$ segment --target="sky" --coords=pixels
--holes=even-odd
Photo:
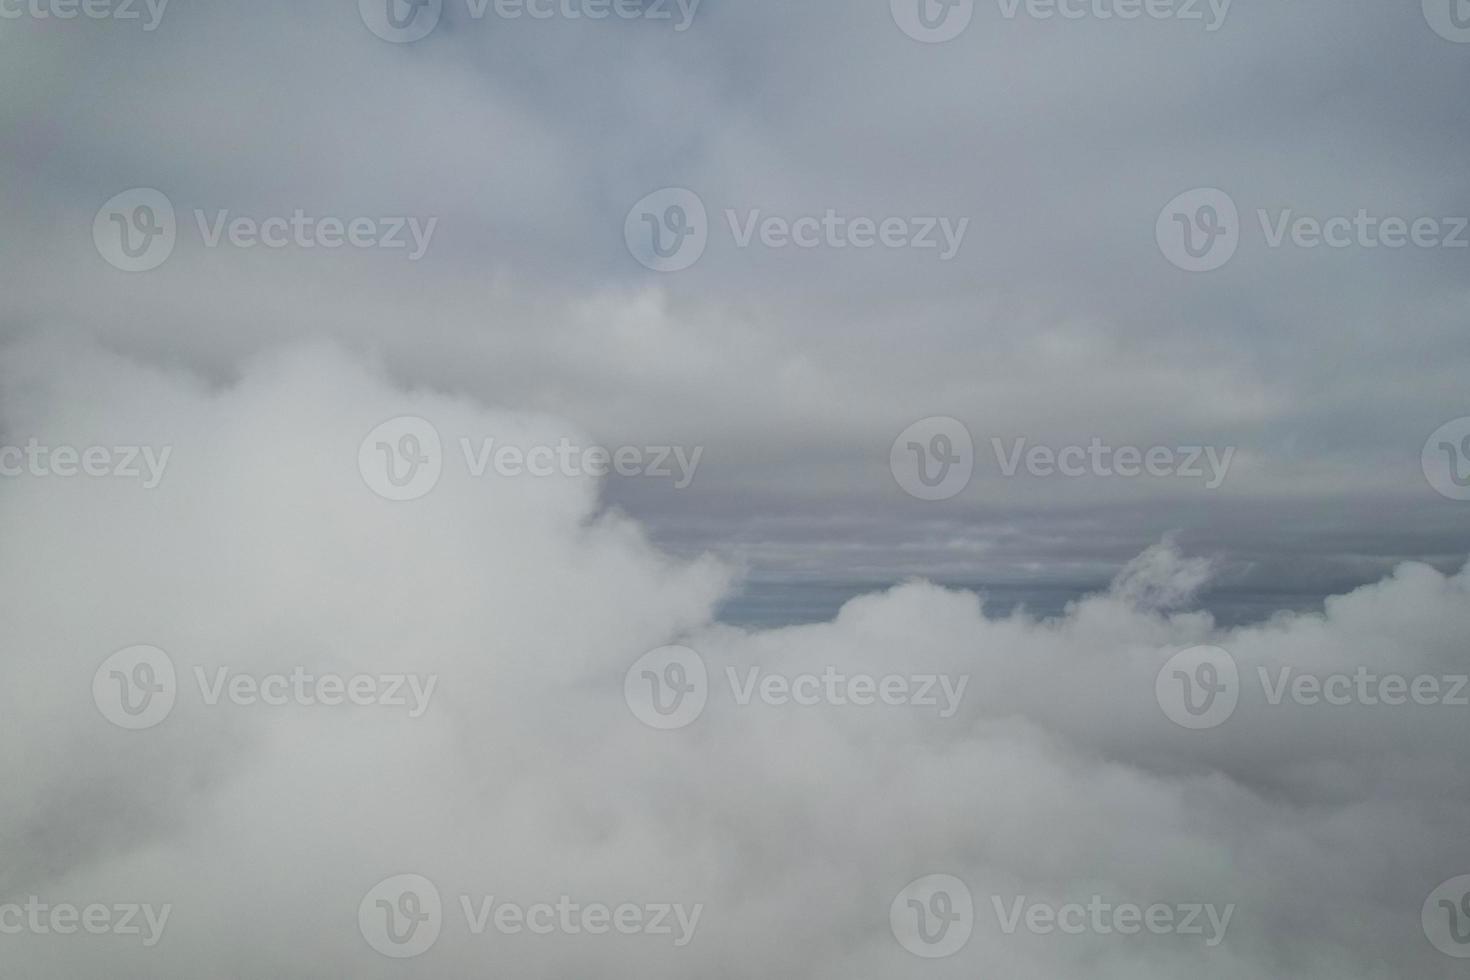
[[[1173,16],[1040,18],[997,1],[975,5],[963,33],[941,44],[914,40],[887,4],[701,3],[687,22],[674,3],[649,5],[643,18],[532,17],[520,7],[450,0],[425,38],[404,44],[381,40],[351,3],[231,5],[173,0],[153,28],[141,3],[135,19],[4,19],[4,186],[6,337],[70,334],[225,385],[254,353],[320,337],[384,362],[399,383],[462,393],[486,404],[568,417],[604,443],[704,447],[695,481],[676,492],[660,479],[613,480],[607,494],[681,555],[716,551],[745,566],[751,582],[890,583],[917,574],[972,585],[1102,587],[1121,564],[1168,533],[1224,563],[1223,591],[1315,595],[1374,580],[1408,557],[1452,571],[1470,547],[1461,508],[1426,486],[1419,455],[1437,428],[1463,416],[1465,240],[1446,221],[1430,246],[1370,247],[1375,225],[1345,248],[1270,243],[1284,220],[1449,218],[1467,213],[1465,47],[1437,34],[1422,11],[1379,4],[1162,5]],[[1210,490],[1194,478],[1006,477],[991,443],[1086,447],[1096,437],[1109,446],[1235,448],[1227,479]],[[225,221],[293,216],[437,219],[426,249],[378,247],[231,246]],[[909,425],[936,416],[962,421],[978,449],[973,482],[944,502],[910,498],[887,472],[888,448]],[[90,229],[101,206],[135,187],[160,191],[182,228],[166,262],[146,273],[125,273],[100,259]],[[1154,232],[1165,204],[1194,188],[1220,188],[1239,210],[1238,248],[1220,269],[1189,273],[1166,259]],[[704,253],[680,272],[656,272],[638,261],[623,234],[635,204],[667,188],[690,189],[707,210]],[[754,221],[825,216],[843,221],[898,218],[939,247],[767,246]],[[952,256],[938,227],[924,236],[922,217],[966,226]]]
[[[1470,174],[1470,6],[1463,0],[1250,3],[1221,0],[334,0],[306,5],[267,0],[0,0],[0,607],[7,625],[0,694],[0,958],[26,977],[455,976],[486,968],[536,976],[793,976],[1452,977],[1470,948],[1462,741],[1470,491]],[[1205,935],[1167,931],[1046,930],[1047,912],[1095,898],[1147,908],[1199,904]],[[151,945],[122,932],[65,934],[24,909],[31,900],[171,908]],[[485,909],[559,899],[639,908],[639,929],[515,931]],[[340,706],[297,674],[371,684]],[[667,904],[668,936],[647,921]]]

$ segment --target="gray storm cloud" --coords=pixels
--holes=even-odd
[[[965,33],[937,46],[904,35],[887,2],[703,2],[684,32],[672,21],[471,16],[474,5],[448,0],[434,33],[413,44],[388,44],[364,26],[358,3],[170,3],[158,23],[13,18],[1,28],[0,254],[8,271],[0,336],[75,329],[115,348],[229,378],[245,359],[307,334],[379,353],[396,379],[570,418],[605,440],[651,439],[712,447],[704,478],[677,501],[636,480],[608,491],[670,548],[740,554],[776,579],[815,566],[829,580],[860,566],[872,581],[925,573],[953,582],[1106,582],[1113,571],[1169,530],[1219,559],[1222,581],[1247,592],[1311,595],[1375,581],[1406,557],[1453,571],[1470,545],[1460,514],[1424,485],[1417,456],[1430,432],[1466,413],[1463,248],[1271,247],[1257,213],[1326,222],[1337,216],[1466,217],[1465,47],[1437,34],[1422,4],[1143,4],[1170,17],[1037,17],[1032,3],[977,2]],[[1218,494],[1180,482],[998,479],[944,509],[914,507],[868,469],[876,444],[934,414],[965,420],[979,442],[1239,447]],[[420,262],[390,250],[208,247],[193,214],[265,221],[301,210],[314,217],[440,219]],[[867,248],[738,246],[724,215],[781,218],[970,219],[962,247],[949,263],[922,249]],[[676,275],[652,275],[629,254],[620,233],[633,202],[666,186],[696,190],[715,225],[704,258]],[[123,276],[99,259],[88,231],[101,204],[135,186],[166,193],[182,219],[174,256],[147,275]],[[1204,275],[1185,273],[1161,256],[1153,231],[1164,203],[1194,187],[1220,187],[1238,205],[1243,241],[1229,265]],[[1066,3],[1066,9],[1115,11],[1128,3]]]
[[[420,499],[393,503],[374,493],[358,467],[363,438],[388,418],[422,417],[442,433],[550,445],[587,436],[557,419],[389,382],[383,367],[316,345],[256,358],[225,384],[81,346],[11,346],[0,379],[5,444],[173,447],[158,488],[115,476],[25,476],[0,480],[0,581],[7,635],[4,658],[0,901],[171,907],[155,946],[126,935],[3,935],[6,971],[17,976],[554,976],[1061,977],[1452,977],[1459,965],[1427,941],[1420,909],[1439,883],[1470,870],[1464,832],[1466,706],[1269,701],[1280,672],[1447,677],[1463,671],[1470,579],[1409,562],[1378,583],[1329,600],[1322,615],[1282,615],[1256,626],[1223,630],[1188,604],[1207,579],[1207,563],[1166,540],[1057,619],[988,615],[982,597],[917,581],[850,601],[830,623],[752,631],[712,623],[732,579],[719,562],[662,555],[636,523],[604,504],[595,477],[476,478],[446,460],[438,485]],[[420,717],[390,706],[206,702],[193,670],[243,675],[436,676],[438,685]],[[1012,908],[1094,902],[1233,908],[1218,945],[1191,934],[1005,931]],[[177,701],[162,723],[132,732],[108,721],[93,695],[94,674],[110,654],[139,644],[164,650],[178,669]],[[760,677],[842,676],[967,679],[952,715],[919,703],[837,702],[732,696],[754,669]],[[952,957],[919,959],[896,938],[889,908],[909,882],[936,873],[962,881],[974,900],[972,933]],[[624,676],[640,656],[671,643],[694,650],[708,671],[707,704],[688,725],[659,731],[630,711]],[[385,958],[367,940],[358,912],[379,882],[406,873],[432,881],[442,901],[437,940],[416,959]],[[474,932],[472,913],[558,901],[668,910],[672,934]],[[1212,727],[1186,728],[1167,717],[1155,683],[1173,657],[1203,645],[1227,651],[1240,679],[1234,712]]]

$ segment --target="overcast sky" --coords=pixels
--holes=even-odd
[[[762,579],[895,581],[913,573],[970,583],[1105,583],[1120,564],[1168,532],[1223,563],[1223,589],[1315,594],[1371,580],[1408,556],[1452,570],[1470,548],[1463,507],[1432,492],[1419,462],[1427,438],[1465,414],[1467,248],[1405,247],[1272,247],[1259,217],[1442,218],[1468,214],[1466,48],[1439,35],[1415,5],[1317,2],[1184,6],[1171,17],[1043,19],[996,1],[975,4],[965,31],[943,44],[911,39],[887,3],[704,2],[689,20],[672,1],[636,19],[509,18],[449,0],[430,34],[410,44],[380,40],[352,4],[173,2],[150,32],[147,7],[137,20],[1,20],[5,334],[76,332],[145,360],[178,365],[222,384],[253,354],[289,340],[325,337],[382,359],[395,378],[511,408],[557,413],[609,444],[704,447],[694,483],[676,492],[657,480],[614,480],[608,494],[681,554],[715,549]],[[1216,489],[1187,478],[1004,478],[991,443],[1085,447],[1095,436],[1110,446],[1236,448],[1228,476]],[[426,250],[208,247],[206,229],[219,218],[289,216],[403,216],[437,220]],[[773,247],[736,238],[751,218],[821,216],[968,220],[957,250],[898,247]],[[889,446],[910,424],[939,415],[963,421],[977,445],[974,481],[944,502],[914,500],[889,475]],[[95,213],[115,194],[139,187],[158,189],[178,211],[178,243],[158,269],[129,275],[100,260],[91,232]],[[1239,209],[1238,250],[1221,269],[1199,274],[1172,265],[1156,241],[1156,219],[1174,196],[1195,188],[1221,188]],[[624,241],[630,208],[670,186],[693,190],[707,209],[707,248],[688,269],[645,269]]]
[[[1465,0],[360,0],[0,0],[0,621],[0,959],[26,977],[444,976],[1098,978],[1450,978],[1470,951],[1464,705],[1470,542],[1470,4]],[[559,898],[701,910],[672,935],[475,931],[481,898],[527,906]],[[1092,900],[1232,911],[1213,937],[1006,929],[1012,909]],[[251,701],[250,691],[299,670],[343,679],[431,678],[418,706]],[[155,943],[14,925],[31,901],[169,906]],[[903,679],[904,703],[780,699],[745,672]],[[1278,673],[1431,679],[1438,700],[1385,704],[1377,679],[1337,705],[1281,684]]]

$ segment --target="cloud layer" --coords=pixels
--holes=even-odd
[[[472,18],[465,0],[448,0],[436,31],[415,44],[387,44],[365,26],[355,3],[216,2],[171,3],[153,32],[129,21],[7,19],[0,35],[0,124],[11,137],[0,159],[0,254],[8,271],[0,332],[12,337],[71,330],[162,364],[183,363],[217,380],[281,342],[323,337],[381,358],[395,379],[570,418],[602,440],[706,445],[711,459],[689,494],[621,480],[607,491],[679,554],[714,549],[771,579],[886,581],[924,573],[952,582],[1104,584],[1116,568],[1173,528],[1187,545],[1221,556],[1221,581],[1238,591],[1312,596],[1376,580],[1406,558],[1454,571],[1470,544],[1459,510],[1424,485],[1418,454],[1436,427],[1465,415],[1464,251],[1446,248],[1270,248],[1257,217],[1470,215],[1463,46],[1437,35],[1418,4],[1233,4],[1216,31],[1207,20],[1031,17],[1028,4],[977,1],[967,31],[945,44],[919,44],[899,30],[888,2],[704,2],[684,32],[672,20]],[[987,464],[971,492],[939,508],[906,498],[875,462],[904,427],[932,415],[955,416],[988,441],[1238,447],[1229,481],[1212,493],[1184,481],[1004,479]],[[420,262],[384,249],[207,248],[193,211],[263,220],[273,215],[438,217],[434,238]],[[725,218],[824,216],[970,219],[962,250],[948,263],[920,249],[737,246]],[[102,203],[134,186],[160,189],[180,212],[181,241],[165,265],[126,276],[99,258],[90,231]],[[1203,276],[1171,266],[1154,241],[1155,221],[1168,200],[1198,186],[1224,189],[1239,207],[1242,241],[1229,265]],[[683,273],[651,274],[630,255],[622,233],[633,202],[667,186],[697,191],[712,223],[706,254]]]
[[[1061,977],[1453,977],[1459,965],[1425,938],[1420,908],[1437,884],[1468,871],[1463,706],[1271,703],[1256,670],[1443,677],[1463,671],[1470,579],[1411,562],[1376,584],[1330,600],[1323,615],[1283,615],[1258,626],[1225,630],[1188,606],[1210,570],[1167,540],[1138,558],[1111,587],[1050,620],[987,614],[982,597],[917,581],[849,602],[832,622],[760,632],[711,624],[731,574],[716,561],[671,559],[604,499],[594,477],[475,478],[449,462],[432,494],[400,504],[376,496],[358,470],[359,443],[387,418],[429,418],[441,433],[539,445],[588,437],[562,421],[390,381],[382,367],[319,345],[254,359],[226,384],[85,347],[12,346],[0,382],[7,444],[173,447],[165,477],[153,491],[128,478],[28,476],[0,481],[0,575],[8,639],[4,660],[0,901],[170,904],[166,929],[151,949],[129,936],[4,935],[6,968],[18,976],[560,976]],[[1196,935],[1005,934],[993,904],[1088,902],[1097,894],[1115,903],[1234,906],[1223,941],[1212,948]],[[395,707],[207,703],[194,678],[241,674],[434,675],[438,684],[421,718]],[[579,904],[701,907],[692,936],[472,933],[458,902],[556,903],[562,895]],[[833,675],[967,678],[952,715],[920,703],[739,703],[729,679]],[[104,719],[92,694],[94,674],[109,654],[141,643],[165,650],[179,671],[177,702],[162,724],[129,732]],[[418,958],[398,961],[374,951],[358,922],[359,906],[380,881],[404,873],[431,880],[445,906],[438,940]],[[661,731],[640,722],[624,696],[625,674],[643,654],[671,643],[695,650],[708,672],[707,703],[690,725]],[[971,892],[976,915],[968,942],[948,959],[917,958],[895,938],[889,907],[912,880],[950,874]],[[1155,684],[1170,657],[1203,644],[1227,650],[1238,672],[1238,707],[1215,727],[1187,729],[1166,717]]]

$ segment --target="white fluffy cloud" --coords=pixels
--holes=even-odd
[[[981,597],[916,582],[850,602],[831,623],[754,632],[711,623],[730,576],[714,561],[679,562],[658,552],[628,518],[602,508],[594,478],[474,479],[452,463],[458,436],[551,444],[581,435],[558,422],[392,385],[375,369],[318,346],[265,357],[220,386],[87,349],[11,348],[0,378],[3,444],[173,447],[164,481],[153,491],[125,478],[24,476],[0,480],[0,569],[7,639],[1,670],[1,902],[170,904],[166,931],[153,948],[127,936],[0,935],[7,974],[28,977],[425,976],[1156,977],[1451,977],[1459,965],[1426,941],[1419,909],[1436,884],[1470,869],[1463,828],[1465,707],[1269,704],[1256,669],[1442,676],[1464,671],[1470,580],[1413,564],[1310,615],[1227,631],[1182,608],[1208,571],[1167,542],[1138,559],[1108,592],[1078,602],[1057,620],[986,616]],[[434,674],[438,686],[421,718],[393,708],[205,704],[193,674],[223,666],[236,673]],[[1005,934],[992,902],[1086,903],[1096,894],[1115,902],[1234,905],[1228,933],[1216,948],[1192,936]],[[458,903],[495,901],[701,906],[692,941],[679,947],[666,935],[472,935]],[[756,675],[939,676],[967,681],[953,715],[913,704],[739,704],[728,680]],[[383,420],[404,414],[431,419],[446,441],[444,478],[428,497],[398,504],[376,497],[357,471],[358,443]],[[127,732],[105,721],[91,697],[93,674],[109,653],[138,643],[165,649],[180,672],[176,707],[159,726]],[[674,642],[698,651],[710,674],[708,705],[688,727],[662,732],[640,723],[623,699],[624,672],[645,652]],[[938,872],[963,880],[975,899],[974,934],[951,958],[918,959],[893,937],[888,907],[909,881]],[[381,957],[359,930],[358,905],[378,881],[409,872],[432,880],[445,903],[439,940],[417,960]],[[1168,720],[1156,700],[1155,677],[1173,654],[1203,643],[1229,651],[1241,675],[1239,708],[1218,727],[1190,731]]]

